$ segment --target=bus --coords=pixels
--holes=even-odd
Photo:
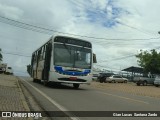
[[[89,84],[92,80],[92,71],[93,63],[96,62],[96,58],[95,54],[92,53],[92,44],[88,41],[83,40],[66,36],[52,36],[49,40],[35,51],[32,53],[31,64],[31,77],[33,78],[33,82],[43,81],[44,85],[48,85],[51,82],[62,83],[73,84],[74,89],[75,88],[79,88],[80,84]]]

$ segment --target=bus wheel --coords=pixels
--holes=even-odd
[[[80,85],[81,84],[78,84],[74,83],[73,86],[75,89],[78,89]]]
[[[36,82],[41,84],[41,80],[36,80],[38,81]]]
[[[33,78],[33,82],[38,82],[36,81],[38,80]]]

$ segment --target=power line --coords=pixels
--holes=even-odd
[[[120,42],[120,40],[124,41],[133,40],[148,40],[159,39],[160,37],[154,38],[149,38],[143,39],[139,38],[133,39],[126,39],[112,38],[114,39],[110,38],[97,37],[89,36],[81,35],[69,33],[62,32],[55,30],[51,29],[38,26],[30,24],[23,22],[22,22],[5,17],[1,16],[0,15],[1,20],[0,18],[0,22],[8,24],[14,26],[25,29],[41,33],[52,35],[53,33],[53,32],[62,34],[66,34],[76,36],[88,38],[94,39],[105,40],[117,40],[115,41],[119,40]]]
[[[1,18],[2,18],[4,19],[0,21],[1,22],[3,22],[7,24],[14,25],[14,26],[30,30],[43,33],[47,34],[46,33],[48,32],[40,31],[41,30],[43,30],[62,33],[64,32],[61,32],[53,30],[50,29],[37,26],[22,22],[14,20],[1,16],[0,17]],[[113,39],[99,38],[86,36],[76,35],[77,36],[92,38],[97,39],[112,40],[130,40],[128,39]],[[27,56],[15,53],[6,53],[2,52],[5,54],[17,55],[19,56],[30,57],[32,56]],[[132,40],[146,40],[159,39],[159,37],[157,38],[142,39],[129,39]],[[125,57],[112,59],[113,60],[118,60],[130,57],[134,56],[132,55],[128,56]],[[75,35],[76,34],[64,33],[65,34]],[[36,30],[39,29],[40,29],[40,30]],[[5,21],[6,20],[8,21]],[[30,27],[32,28],[29,28]]]
[[[40,29],[42,28],[35,27],[32,25],[30,25],[26,23],[20,22],[15,20],[0,16],[1,20],[0,18],[0,22],[11,25],[17,27],[29,30],[41,33],[46,34],[50,34],[44,29]]]
[[[32,56],[20,54],[17,53],[5,52],[2,51],[3,54],[7,54],[11,55],[20,56],[26,57],[30,57]]]
[[[102,62],[100,63],[113,61],[124,59],[128,58],[133,57],[136,55],[134,54],[130,55],[129,55],[121,57],[108,60],[99,61]]]
[[[100,61],[100,63],[113,61],[124,59],[130,58],[131,57],[135,57],[137,55],[135,54],[131,54],[126,56],[121,57],[108,60],[104,60]],[[160,49],[160,46],[158,46],[158,47],[150,49],[150,50],[155,49],[155,50]]]
[[[101,66],[103,65],[95,65],[103,68],[107,68],[113,70],[121,70],[116,68],[110,67],[108,67],[108,65],[103,66],[105,65]]]
[[[143,31],[138,28],[128,25],[119,21],[116,22],[124,26],[128,27],[132,29],[134,29],[138,31],[143,33],[152,35],[152,34],[147,32],[143,30]]]

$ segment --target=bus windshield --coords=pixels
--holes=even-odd
[[[54,44],[54,64],[56,65],[68,67],[80,68],[85,69],[91,69],[91,49],[89,49],[81,47],[69,45],[63,44]]]

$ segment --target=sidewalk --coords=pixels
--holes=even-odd
[[[28,106],[24,96],[18,82],[18,80],[15,76],[9,75],[0,74],[0,109],[1,115],[3,111],[30,111],[29,107]],[[0,118],[1,119],[9,119],[7,118]],[[26,119],[28,120],[28,118],[24,118],[22,119]],[[16,119],[18,118],[13,118]]]

